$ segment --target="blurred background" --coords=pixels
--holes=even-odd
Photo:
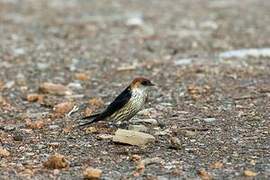
[[[32,159],[38,164],[54,151],[48,144],[57,140],[60,136],[67,147],[60,146],[55,149],[66,155],[80,167],[91,163],[104,170],[105,176],[112,177],[111,170],[119,171],[115,178],[129,171],[132,163],[125,160],[126,156],[118,154],[114,157],[109,156],[114,153],[114,148],[134,153],[133,148],[127,150],[122,146],[117,146],[107,141],[96,141],[95,136],[80,136],[81,132],[70,135],[68,130],[61,134],[67,123],[74,123],[74,120],[67,120],[62,117],[72,106],[68,104],[60,105],[60,116],[55,116],[56,105],[65,102],[80,103],[85,102],[102,108],[116,96],[134,77],[144,76],[154,81],[159,86],[151,95],[147,108],[152,108],[146,116],[164,122],[168,133],[180,127],[192,126],[213,129],[209,131],[186,135],[176,133],[183,145],[182,150],[175,151],[168,148],[168,137],[160,136],[155,146],[150,147],[148,157],[160,156],[166,162],[171,162],[170,166],[163,167],[162,173],[170,173],[172,168],[180,166],[183,177],[197,177],[196,170],[200,167],[207,168],[210,163],[220,160],[227,169],[223,171],[210,171],[213,177],[237,177],[242,175],[244,169],[249,168],[264,178],[269,175],[269,144],[265,142],[269,133],[269,121],[270,47],[270,1],[262,0],[112,0],[0,0],[0,120],[5,130],[13,132],[4,136],[11,138],[2,140],[3,147],[15,155],[6,161],[16,172],[20,172],[13,163],[32,163]],[[31,133],[19,129],[19,133],[22,138],[22,145],[13,139],[15,129],[22,126],[27,129],[40,129]],[[60,173],[62,177],[78,177],[78,167],[73,167],[65,174]],[[121,168],[112,166],[111,162],[122,164]],[[97,110],[90,105],[87,113]],[[154,167],[150,174],[158,175]],[[13,177],[8,170],[3,174]],[[28,146],[23,150],[19,150],[20,146]],[[34,143],[31,138],[41,140]],[[101,157],[100,146],[104,147]],[[73,141],[80,146],[71,145]],[[57,84],[52,86],[46,82]],[[91,148],[85,144],[93,144]],[[93,161],[92,155],[96,157]],[[74,136],[76,140],[71,140]]]

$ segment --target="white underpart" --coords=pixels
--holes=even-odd
[[[139,88],[133,88],[132,90],[132,94],[131,98],[125,106],[121,109],[112,115],[112,119],[113,119],[119,122],[122,121],[128,120],[138,113],[143,107],[143,106],[145,103],[147,95],[147,87],[141,87]]]
[[[143,87],[139,88],[134,88],[132,91],[131,102],[133,102],[135,107],[136,107],[137,111],[141,110],[141,109],[143,106],[145,102],[147,95],[147,87]]]

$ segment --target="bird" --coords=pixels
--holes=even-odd
[[[111,121],[118,124],[119,123],[125,122],[129,120],[137,114],[143,107],[147,99],[148,94],[149,90],[149,87],[154,86],[156,86],[149,79],[142,77],[137,77],[130,83],[128,87],[127,87],[109,104],[105,110],[100,113],[98,113],[88,116],[81,118],[84,119],[89,119],[91,120],[87,122],[79,125],[79,127],[83,127],[99,121]]]

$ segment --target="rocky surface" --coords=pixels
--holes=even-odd
[[[260,0],[237,1],[233,0],[170,1],[144,0],[133,1],[119,0],[110,1],[102,0],[0,0],[0,157],[0,179],[75,179],[96,177],[106,179],[142,179],[197,178],[212,179],[254,177],[260,179],[268,179],[270,175],[270,104],[270,61],[269,56],[270,38],[269,17],[270,1]],[[139,113],[134,124],[147,126],[147,133],[155,137],[155,142],[143,147],[120,144],[111,141],[116,129],[105,122],[98,123],[87,129],[75,128],[81,116],[88,115],[101,110],[136,76],[144,76],[154,81],[157,87],[151,91],[146,110]],[[76,111],[77,107],[83,107],[81,111]],[[152,119],[150,123],[141,120]],[[57,161],[51,161],[56,154]]]

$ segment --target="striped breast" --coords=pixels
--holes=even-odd
[[[114,121],[126,121],[130,119],[138,113],[136,112],[139,112],[145,103],[146,97],[147,96],[145,92],[143,91],[141,91],[137,90],[139,91],[134,91],[130,100],[125,106],[116,112],[111,116],[111,119]]]

